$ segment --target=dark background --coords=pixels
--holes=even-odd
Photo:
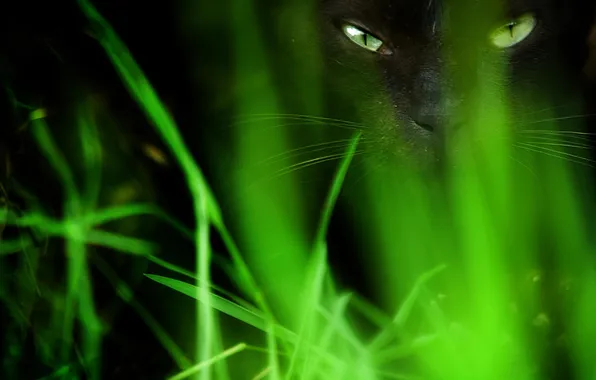
[[[150,142],[163,149],[153,130],[128,94],[99,44],[86,33],[87,21],[75,1],[22,1],[5,4],[0,17],[0,78],[2,82],[0,152],[2,160],[0,182],[11,192],[11,182],[16,181],[33,191],[33,196],[42,203],[50,215],[60,216],[63,200],[61,186],[52,169],[39,151],[28,130],[20,130],[30,110],[12,105],[12,96],[25,105],[46,108],[50,113],[48,120],[52,134],[67,156],[78,149],[76,139],[71,138],[74,130],[67,125],[78,96],[89,93],[100,94],[120,128],[114,142],[122,140],[129,146],[136,165],[150,174],[153,200],[192,228],[192,214],[187,212],[190,202],[182,176],[174,167],[162,168],[142,155],[140,142]],[[212,14],[207,22],[181,17],[188,4],[183,1],[159,1],[155,2],[114,0],[93,2],[128,46],[138,63],[181,125],[190,127],[181,130],[189,144],[194,146],[199,162],[206,161],[201,155],[205,150],[204,126],[210,124],[212,98],[208,87],[218,85],[210,81],[214,76],[210,69],[225,70],[229,62],[224,42],[217,48],[226,35],[221,34],[218,41],[208,42],[195,41],[184,29],[195,24],[213,28],[217,21]],[[108,318],[113,327],[103,343],[102,379],[162,379],[175,368],[175,364],[142,319],[131,307],[121,305]],[[194,306],[190,299],[145,279],[138,293],[137,298],[186,351],[187,357],[192,358]],[[50,375],[64,363],[46,363],[36,354],[34,344],[35,326],[19,335],[26,343],[23,353],[9,360],[8,349],[15,326],[7,310],[2,308],[2,325],[3,367],[0,379],[35,379]],[[155,223],[150,226],[141,226],[136,232],[141,237],[151,236],[182,252],[193,252],[192,245],[171,230]],[[114,307],[119,302],[110,285],[94,272],[95,292],[98,298],[98,309]],[[52,281],[62,281],[64,260],[60,255],[61,242],[52,242],[42,265],[56,268]],[[140,280],[137,263],[126,262],[114,268],[123,279],[137,286]],[[11,289],[10,270],[18,265],[18,257],[5,257],[0,262],[4,289]],[[185,48],[191,44],[205,55],[201,62],[205,70],[189,63],[193,51]],[[176,263],[191,269],[195,266],[191,256],[178,255]],[[42,300],[37,300],[35,309],[40,318],[44,318]],[[22,205],[26,202],[17,194],[10,194],[13,202]],[[113,253],[98,251],[109,262],[114,260]],[[149,267],[151,273],[160,273],[159,268]],[[4,237],[10,237],[12,230],[6,229]],[[134,165],[123,160],[122,165]],[[10,159],[10,170],[5,168]],[[54,284],[41,284],[50,287]]]

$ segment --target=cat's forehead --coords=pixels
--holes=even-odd
[[[487,10],[488,0],[321,0],[326,13],[332,17],[348,19],[364,20],[373,23],[382,22],[380,23],[394,22],[406,27],[408,24],[417,25],[440,22],[444,18],[450,15],[458,17],[452,13],[466,13],[467,17],[478,15],[479,13]],[[495,0],[494,6],[507,16],[515,16],[521,13],[540,9],[559,0]]]

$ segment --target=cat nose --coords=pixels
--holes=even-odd
[[[434,132],[435,131],[435,127],[432,124],[418,120],[413,120],[416,125],[421,128],[430,132]]]
[[[432,132],[436,132],[440,128],[442,123],[444,123],[444,118],[442,115],[432,114],[419,114],[421,113],[411,116],[412,121],[419,127],[427,131]]]

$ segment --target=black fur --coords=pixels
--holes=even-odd
[[[481,87],[498,80],[497,86],[503,89],[502,101],[513,109],[513,119],[529,121],[531,112],[528,106],[532,101],[557,107],[561,117],[569,110],[559,106],[569,103],[570,96],[577,95],[582,83],[581,70],[588,53],[586,39],[594,15],[592,2],[584,0],[510,0],[503,3],[473,0],[321,0],[322,27],[321,36],[329,63],[329,76],[336,78],[336,89],[354,105],[368,107],[375,113],[379,104],[395,109],[394,120],[386,120],[374,130],[376,146],[371,150],[381,151],[384,156],[414,156],[426,161],[440,158],[445,136],[469,123],[470,115],[479,105],[473,103],[474,95]],[[502,50],[489,46],[488,35],[495,28],[526,13],[533,13],[538,21],[536,27],[526,39],[510,49]],[[363,49],[347,39],[340,27],[347,22],[356,25],[383,41],[390,54],[381,54]],[[497,62],[503,63],[506,68],[504,77],[495,79],[489,68]]]

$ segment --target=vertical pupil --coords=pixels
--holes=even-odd
[[[366,47],[368,44],[368,34],[365,33],[363,36],[363,40]]]

